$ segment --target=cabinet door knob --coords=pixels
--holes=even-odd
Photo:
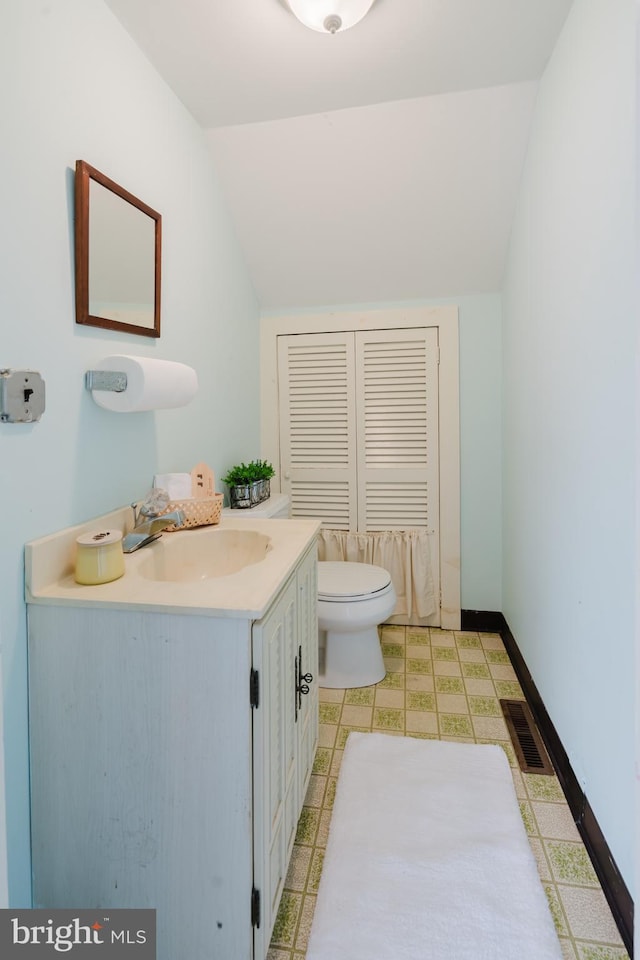
[[[313,676],[309,673],[299,676],[298,682],[296,688],[298,695],[298,710],[299,708],[299,702],[302,695],[307,695],[310,691],[309,683],[313,682]]]

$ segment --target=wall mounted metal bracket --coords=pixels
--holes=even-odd
[[[85,385],[88,390],[97,390],[120,393],[125,391],[127,387],[127,376],[125,372],[96,370],[91,370],[86,372],[85,377]]]

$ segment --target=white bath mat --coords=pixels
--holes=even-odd
[[[348,738],[340,773],[316,907],[306,960],[562,960],[561,949],[523,825],[507,759],[501,747],[414,739],[380,734],[352,733]]]

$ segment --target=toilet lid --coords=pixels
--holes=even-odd
[[[373,565],[362,563],[342,561],[320,561],[318,565],[318,597],[327,600],[334,600],[361,599],[383,590],[390,585],[391,579],[389,572],[383,568]]]

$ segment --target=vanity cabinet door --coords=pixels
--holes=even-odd
[[[313,764],[318,734],[317,633],[317,592],[316,547],[314,542],[268,614],[252,626],[253,668],[259,675],[258,705],[253,707],[254,849],[254,886],[260,893],[260,924],[254,927],[254,960],[264,960],[268,949],[295,837],[297,825]],[[309,687],[307,693],[302,693],[301,686]]]
[[[302,688],[297,695],[297,728],[298,747],[297,776],[298,810],[302,807],[311,775],[318,740],[318,701],[319,697],[318,678],[317,586],[317,564],[315,548],[306,557],[300,565],[297,578],[298,604],[298,625],[297,646],[298,668],[298,686]]]
[[[254,960],[262,960],[266,955],[282,891],[297,821],[297,779],[296,775],[297,733],[294,712],[294,649],[297,626],[296,579],[292,578],[266,617],[253,626],[253,669],[259,673],[259,701],[253,712],[254,841],[254,885],[260,893],[260,920],[254,931]]]

